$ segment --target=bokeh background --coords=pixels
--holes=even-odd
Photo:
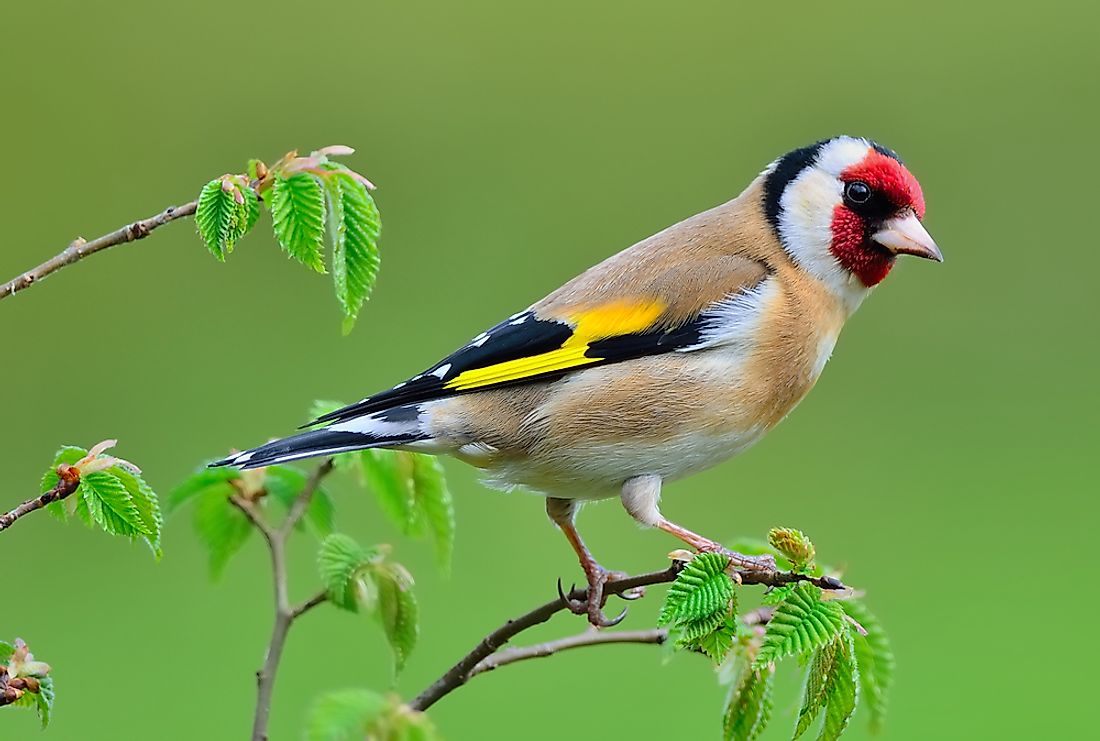
[[[285,259],[264,224],[222,266],[211,259],[186,221],[83,262],[0,304],[3,507],[30,497],[56,446],[114,437],[163,495],[202,459],[292,430],[314,398],[353,399],[406,377],[603,257],[677,220],[732,197],[778,153],[840,131],[874,137],[903,153],[928,194],[927,224],[948,257],[943,266],[905,261],[851,322],[819,387],[788,421],[744,457],[668,488],[665,512],[716,537],[759,536],[778,523],[808,530],[826,559],[843,564],[893,634],[899,667],[886,738],[1081,738],[1094,730],[1093,552],[1097,517],[1097,176],[1098,53],[1096,4],[668,3],[194,2],[179,6],[140,2],[5,3],[0,13],[5,175],[0,181],[0,278],[6,279],[57,252],[78,234],[89,238],[195,196],[203,182],[252,158],[343,142],[359,149],[349,163],[376,181],[384,221],[382,278],[353,335],[343,337],[330,283]],[[243,738],[250,726],[256,669],[270,628],[266,554],[255,539],[215,585],[185,515],[169,522],[159,565],[139,546],[39,515],[0,536],[0,637],[21,636],[54,665],[59,697],[48,739]],[[480,677],[431,711],[447,739],[717,737],[722,693],[703,660],[684,655],[663,666],[660,650],[620,646],[566,654]],[[339,528],[365,541],[389,541],[417,576],[423,637],[395,691],[410,697],[502,620],[550,597],[556,577],[579,577],[572,555],[533,496],[486,491],[462,464],[447,463],[460,521],[452,576],[437,575],[429,545],[398,538],[367,496],[338,483]],[[309,701],[325,689],[392,686],[382,634],[368,619],[319,609],[292,632],[274,703],[273,739],[299,738]],[[582,527],[605,564],[633,571],[660,568],[673,541],[636,528],[614,503],[585,510]],[[311,542],[295,541],[292,591],[302,597],[316,588]],[[789,733],[798,706],[793,678],[783,685],[769,739]],[[33,713],[0,711],[3,739],[39,738]],[[632,609],[629,627],[652,625],[659,591]],[[582,622],[560,615],[532,638],[577,632]],[[850,737],[866,736],[861,716]]]

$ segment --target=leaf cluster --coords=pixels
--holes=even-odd
[[[13,701],[5,696],[5,701],[12,706],[34,709],[38,715],[43,729],[49,725],[55,697],[54,681],[50,674],[51,668],[48,664],[36,660],[23,641],[17,638],[12,644],[0,640],[0,683],[5,693],[15,697]]]
[[[806,670],[802,702],[792,739],[800,738],[817,723],[819,741],[833,741],[845,731],[861,699],[867,702],[872,730],[881,729],[886,707],[886,695],[893,681],[894,657],[882,626],[860,600],[835,598],[805,580],[772,590],[764,600],[775,608],[765,627],[741,625],[721,673],[731,686],[723,721],[724,740],[755,739],[767,725],[772,705],[770,684],[778,662],[793,655]],[[770,545],[797,568],[813,568],[814,546],[799,530],[775,529],[769,535]]]
[[[714,553],[697,555],[686,563],[669,589],[658,620],[658,625],[670,625],[675,646],[704,653],[717,663],[721,663],[731,648],[736,632],[736,596],[732,580],[727,572],[731,561],[725,556]]]
[[[414,583],[411,575],[401,564],[386,561],[387,548],[376,546],[365,549],[349,536],[337,533],[324,538],[318,552],[318,569],[329,601],[339,608],[353,612],[365,611],[374,615],[379,619],[394,656],[395,674],[402,670],[419,637],[419,608],[412,589]]]
[[[303,157],[291,151],[270,168],[258,160],[250,160],[247,173],[224,175],[207,183],[200,192],[195,218],[198,233],[212,254],[221,262],[258,221],[263,203],[271,212],[274,236],[288,256],[320,274],[327,272],[325,252],[327,242],[336,296],[344,315],[344,331],[350,331],[377,278],[380,262],[378,246],[381,230],[380,214],[370,192],[374,187],[367,179],[330,157],[354,153],[349,147],[330,146]]]
[[[78,489],[68,498],[47,505],[47,511],[62,521],[75,517],[89,526],[97,525],[107,532],[146,542],[157,558],[162,557],[161,534],[163,522],[158,497],[135,466],[119,459],[104,455],[103,451],[112,446],[115,441],[106,441],[89,450],[76,446],[64,446],[58,450],[51,465],[43,475],[40,487],[42,493],[53,490],[61,481],[61,470],[70,468],[69,475],[79,475]]]

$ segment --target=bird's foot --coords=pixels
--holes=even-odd
[[[768,553],[758,556],[745,555],[728,549],[714,541],[708,541],[699,545],[696,549],[701,553],[717,553],[729,558],[731,567],[745,571],[768,572],[778,571],[774,557]]]
[[[605,590],[607,583],[627,577],[623,572],[611,572],[596,564],[585,569],[588,582],[585,600],[572,599],[565,593],[559,579],[558,586],[559,596],[568,609],[575,614],[588,616],[589,623],[596,627],[609,627],[619,624],[625,617],[628,611],[624,608],[615,618],[607,618],[602,611],[607,597]],[[618,595],[625,600],[634,600],[644,596],[644,588],[640,587],[635,589],[625,591]]]

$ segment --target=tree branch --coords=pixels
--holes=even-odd
[[[554,642],[537,646],[497,652],[509,641],[521,632],[547,621],[556,613],[567,608],[566,601],[559,597],[505,623],[482,639],[475,647],[427,688],[408,703],[413,710],[424,711],[465,683],[474,675],[514,661],[550,654],[563,649]],[[733,574],[744,584],[760,584],[774,587],[800,581],[808,581],[823,589],[837,590],[846,588],[837,578],[824,576],[816,577],[788,572],[756,570],[734,570]],[[672,582],[683,568],[684,562],[674,560],[668,569],[610,581],[603,587],[605,596],[616,595],[643,586]],[[633,637],[645,634],[652,641],[617,641],[610,637],[617,635],[632,635],[625,633],[594,633],[598,640],[580,641],[581,636],[562,640],[569,643],[566,648],[614,642],[660,642],[648,631],[639,631]],[[572,601],[585,601],[588,589],[576,588],[563,597]],[[759,610],[753,619],[765,622],[771,616]],[[492,659],[503,655],[520,657],[504,661]],[[548,645],[556,650],[542,654]]]
[[[16,521],[27,514],[42,508],[53,502],[62,500],[72,494],[79,487],[79,472],[74,476],[62,476],[57,484],[50,490],[38,496],[24,502],[10,511],[0,516],[0,531],[7,529]]]
[[[0,300],[32,285],[64,267],[75,263],[95,253],[111,247],[141,239],[145,237],[155,229],[177,219],[195,214],[197,207],[197,200],[182,205],[168,208],[154,216],[134,222],[90,241],[86,241],[81,238],[75,240],[59,254],[47,261],[0,286]]]
[[[604,632],[593,629],[580,634],[535,645],[505,649],[498,651],[476,664],[469,673],[467,679],[484,672],[488,672],[509,664],[530,659],[548,657],[561,651],[588,646],[622,643],[647,644],[661,645],[668,639],[668,630],[664,628],[654,628],[648,630]]]
[[[267,741],[267,731],[275,679],[289,629],[297,618],[326,600],[328,595],[322,591],[297,606],[292,606],[289,601],[286,562],[286,543],[295,525],[304,513],[320,482],[333,469],[333,461],[329,457],[317,466],[294,501],[283,523],[277,529],[267,524],[252,499],[238,493],[230,496],[230,502],[239,509],[262,534],[268,546],[271,563],[274,598],[274,623],[262,667],[256,672],[257,684],[257,696],[251,740],[256,741]]]

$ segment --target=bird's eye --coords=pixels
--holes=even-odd
[[[865,204],[870,200],[872,193],[871,188],[865,183],[861,181],[853,181],[846,184],[844,191],[844,195],[845,199],[854,204]]]

